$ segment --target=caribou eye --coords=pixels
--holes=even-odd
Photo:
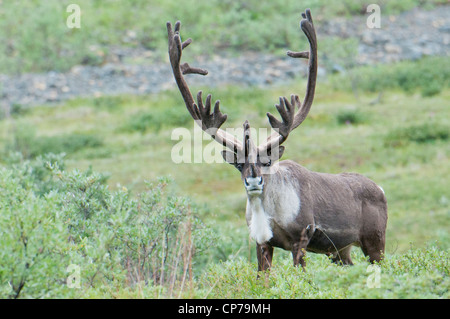
[[[272,166],[271,165],[271,160],[269,159],[267,163],[263,163],[263,166],[268,167]]]

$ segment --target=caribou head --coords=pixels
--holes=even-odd
[[[191,67],[188,63],[181,64],[182,51],[193,42],[190,38],[182,43],[180,35],[180,22],[176,23],[173,29],[171,22],[167,22],[169,53],[170,61],[175,79],[188,111],[197,124],[216,141],[226,148],[222,153],[224,160],[239,169],[247,194],[246,218],[251,237],[257,242],[258,270],[264,270],[270,268],[274,246],[292,251],[294,265],[304,265],[303,256],[306,251],[333,255],[334,261],[351,265],[350,250],[352,245],[360,246],[371,261],[379,261],[384,253],[387,206],[384,192],[373,182],[362,175],[346,173],[336,175],[312,172],[292,161],[277,162],[283,154],[285,149],[282,145],[294,129],[298,127],[306,118],[312,106],[315,91],[317,72],[317,39],[310,10],[307,8],[299,25],[309,41],[309,51],[297,52],[287,51],[289,57],[308,59],[308,77],[306,91],[303,101],[294,93],[289,98],[281,97],[275,106],[282,120],[267,112],[269,122],[274,132],[260,145],[256,146],[251,137],[249,121],[245,121],[242,142],[232,135],[221,129],[228,117],[220,111],[220,101],[216,101],[213,107],[211,94],[203,102],[202,91],[198,92],[196,102],[184,78],[186,74],[208,75],[207,70]]]

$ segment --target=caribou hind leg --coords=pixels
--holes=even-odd
[[[384,232],[380,231],[375,231],[375,232],[367,234],[361,238],[361,248],[365,256],[368,256],[370,263],[380,262],[384,256],[385,246],[385,237]]]
[[[337,253],[333,253],[333,255],[332,262],[337,264],[340,265],[353,265],[350,254],[352,247],[351,245],[347,247],[343,249],[342,249]]]
[[[363,213],[366,216],[364,225],[360,237],[360,246],[364,254],[369,257],[369,263],[380,262],[384,256],[385,248],[385,234],[387,219],[387,210],[386,201],[380,205],[364,203],[363,208]]]

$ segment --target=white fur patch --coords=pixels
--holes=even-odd
[[[251,218],[249,226],[250,236],[259,244],[265,243],[270,240],[273,236],[272,230],[270,226],[270,218],[265,212],[260,198],[256,198],[248,202],[248,207],[251,211]]]
[[[284,227],[288,227],[294,220],[300,212],[301,202],[299,195],[296,192],[293,185],[287,185],[283,187],[280,187],[281,193],[279,196],[279,207],[274,209],[277,211],[277,215],[278,223]]]
[[[281,178],[291,173],[281,166],[279,169],[279,174],[271,176],[269,181],[266,184],[266,193],[263,202],[264,209],[267,215],[269,215],[276,223],[285,228],[289,226],[295,219],[299,213],[301,208],[301,202],[300,195],[296,189],[294,181],[288,178]]]

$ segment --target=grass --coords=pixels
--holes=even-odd
[[[334,89],[332,78],[330,82],[319,82],[314,105],[308,118],[287,140],[284,158],[294,160],[311,170],[333,173],[351,171],[364,174],[383,187],[388,198],[389,212],[386,249],[387,257],[381,266],[381,289],[367,289],[367,264],[359,250],[355,248],[352,257],[357,265],[353,267],[336,267],[324,256],[310,254],[306,273],[292,267],[290,254],[276,249],[274,269],[268,278],[257,281],[254,243],[249,240],[244,215],[246,198],[237,170],[224,163],[173,163],[170,152],[179,141],[171,140],[172,130],[179,126],[193,130],[193,124],[176,90],[145,96],[127,96],[74,99],[56,106],[42,106],[16,113],[12,118],[0,120],[0,163],[7,165],[12,150],[32,159],[38,154],[52,150],[65,152],[65,170],[91,170],[107,173],[109,190],[125,189],[134,197],[146,189],[145,181],[170,174],[175,182],[169,191],[191,197],[197,204],[199,217],[212,228],[219,238],[214,249],[194,265],[195,277],[180,290],[144,284],[138,282],[132,285],[117,284],[82,289],[83,297],[156,297],[261,298],[401,298],[405,297],[448,298],[448,268],[449,182],[446,176],[450,176],[448,133],[450,110],[447,106],[450,92],[446,87],[433,96],[425,96],[418,92],[406,93],[398,88],[384,91],[377,104],[372,103],[378,93],[368,91],[357,101],[350,90]],[[305,84],[296,82],[282,86],[262,89],[254,88],[228,87],[212,89],[213,97],[221,99],[223,112],[230,115],[225,127],[240,127],[245,119],[250,119],[252,127],[269,127],[264,113],[273,111],[279,96],[302,91]],[[207,138],[202,145],[210,145]],[[356,114],[357,121],[349,120]]]
[[[438,94],[442,89],[450,86],[450,67],[448,63],[448,57],[428,57],[415,61],[404,61],[394,64],[364,66],[352,70],[353,81],[350,82],[345,79],[345,74],[334,77],[332,83],[335,88],[349,90],[351,85],[353,90],[359,90],[373,92],[382,92],[385,90],[400,89],[411,94],[417,91],[424,97],[428,97]]]
[[[281,48],[300,48],[304,46],[304,39],[298,35],[298,29],[291,26],[297,26],[300,14],[307,6],[312,10],[316,22],[336,17],[347,17],[366,14],[367,0],[348,0],[331,3],[325,0],[309,1],[307,5],[301,5],[296,1],[273,1],[262,3],[256,0],[241,2],[214,0],[187,0],[181,3],[175,0],[141,0],[125,1],[105,0],[101,1],[79,0],[75,3],[81,7],[81,29],[71,29],[66,26],[66,21],[70,14],[65,11],[70,2],[57,0],[39,1],[22,1],[2,1],[0,9],[0,40],[5,44],[0,51],[0,70],[4,73],[40,72],[54,70],[66,71],[76,64],[100,65],[106,62],[110,50],[115,47],[143,47],[153,51],[153,58],[160,59],[167,46],[165,25],[167,21],[181,20],[185,27],[185,32],[198,43],[192,49],[194,53],[209,54],[226,51],[232,54],[238,54],[243,50],[254,50],[266,52],[272,52]],[[391,15],[419,6],[425,10],[446,2],[445,0],[434,0],[425,2],[421,0],[391,1],[384,0],[376,2],[381,6],[382,14]],[[332,45],[328,50],[329,58],[334,59]]]
[[[211,264],[205,272],[195,280],[189,283],[185,290],[179,293],[179,297],[205,299],[327,299],[370,298],[403,299],[409,298],[420,299],[441,298],[445,299],[450,297],[449,263],[449,253],[435,246],[431,245],[421,249],[413,248],[402,254],[388,255],[380,265],[369,265],[361,254],[355,253],[353,257],[358,263],[353,266],[338,266],[332,263],[325,256],[311,255],[307,258],[307,266],[304,272],[301,267],[294,267],[289,258],[275,259],[270,272],[263,274],[258,278],[256,263],[240,258],[219,263]],[[163,287],[141,285],[136,289],[132,289],[120,287],[103,287],[86,291],[88,298],[159,298],[164,297],[166,292]]]
[[[289,253],[276,249],[273,270],[257,279],[254,242],[249,239],[244,216],[246,197],[237,170],[224,163],[173,163],[170,152],[179,141],[171,139],[174,128],[186,127],[192,132],[194,126],[176,89],[147,96],[117,96],[75,99],[56,105],[45,105],[30,109],[13,104],[10,118],[0,115],[0,297],[145,298],[177,297],[198,298],[449,298],[449,188],[449,96],[448,57],[430,57],[421,60],[390,65],[351,69],[351,84],[347,74],[335,75],[318,85],[314,106],[307,120],[287,139],[284,159],[295,160],[311,170],[334,173],[352,171],[366,175],[384,188],[388,199],[389,214],[385,260],[374,268],[370,267],[359,249],[352,250],[353,267],[340,267],[331,263],[326,256],[307,254],[307,271],[293,267]],[[65,71],[77,64],[101,65],[106,62],[110,48],[118,47],[144,47],[154,53],[150,59],[161,60],[167,49],[165,21],[182,20],[184,32],[197,41],[190,54],[238,53],[244,50],[275,52],[307,46],[297,30],[300,8],[297,1],[193,1],[114,1],[77,1],[82,10],[81,29],[68,29],[65,24],[67,3],[56,0],[44,1],[0,1],[0,38],[5,45],[0,50],[0,70],[4,73],[42,72],[52,70]],[[253,127],[268,127],[266,112],[273,112],[279,96],[303,92],[305,85],[297,82],[265,89],[228,86],[213,89],[213,98],[220,98],[223,112],[230,115],[225,127],[240,127],[247,118]],[[332,18],[364,14],[365,0],[336,1],[314,0],[308,3],[317,22]],[[353,38],[343,40],[331,38],[321,40],[323,51],[335,53],[328,58],[352,65],[357,44]],[[407,0],[403,1],[379,1],[383,14],[391,15],[419,6],[425,10],[446,1]],[[61,284],[68,274],[66,266],[72,263],[83,265],[81,289],[72,290]],[[171,174],[174,184],[167,187],[165,178],[149,188],[147,181]],[[148,262],[144,262],[154,240],[161,244]],[[48,152],[65,153],[65,166],[59,166],[61,155],[40,156]],[[215,145],[206,138],[202,146]],[[189,243],[195,237],[195,249]],[[142,63],[124,58],[129,63]]]
[[[358,263],[350,267],[344,267],[333,264],[324,256],[309,256],[306,271],[292,266],[292,262],[288,259],[276,260],[269,274],[257,279],[256,265],[244,260],[233,261],[213,265],[199,283],[207,293],[206,297],[225,299],[233,298],[242,299],[246,298],[309,299],[376,298],[449,298],[449,263],[448,254],[435,247],[430,247],[426,249],[410,250],[404,254],[388,256],[380,265],[369,266],[361,254],[354,254]]]
[[[388,250],[405,251],[411,241],[420,246],[426,241],[440,238],[445,231],[444,221],[448,219],[448,180],[442,177],[449,175],[448,154],[449,150],[448,129],[449,110],[445,105],[450,93],[447,89],[441,94],[428,98],[394,91],[385,93],[383,101],[374,107],[368,103],[375,95],[367,94],[366,101],[356,102],[350,93],[329,90],[322,82],[318,87],[315,103],[308,120],[292,134],[286,143],[285,159],[295,160],[311,170],[334,173],[353,171],[366,175],[384,188],[388,198],[389,207]],[[238,173],[232,166],[221,163],[188,163],[174,164],[171,159],[171,149],[178,141],[171,141],[171,130],[179,124],[192,131],[193,124],[176,91],[167,91],[155,96],[107,98],[113,107],[104,107],[102,99],[75,99],[57,107],[38,107],[13,120],[3,120],[0,141],[5,157],[7,147],[13,145],[14,137],[23,133],[23,127],[34,127],[35,131],[26,145],[14,148],[29,156],[50,150],[67,152],[66,161],[68,168],[92,169],[110,174],[109,184],[114,188],[118,183],[137,193],[145,188],[144,181],[169,174],[176,180],[176,190],[193,198],[206,207],[204,218],[223,221],[245,229],[244,217],[245,197]],[[228,127],[240,127],[245,118],[249,118],[253,127],[268,127],[267,120],[260,113],[271,111],[279,95],[299,91],[296,83],[283,88],[261,89],[230,88],[215,89],[213,96],[221,98],[224,112],[229,114]],[[357,124],[340,125],[333,116],[348,108],[364,113],[364,121]],[[252,103],[241,109],[242,99],[250,89]],[[142,121],[142,114],[157,114],[148,122]],[[180,110],[179,120],[174,120],[172,115]],[[216,202],[217,195],[224,199],[220,204]],[[203,146],[209,145],[211,140],[205,139]],[[137,130],[131,129],[135,123],[139,125]],[[246,243],[245,231],[241,242]]]
[[[396,129],[389,133],[386,139],[386,144],[393,146],[399,146],[409,142],[424,143],[430,143],[437,140],[448,140],[450,136],[450,132],[448,127],[439,124],[431,123],[425,123],[423,124],[415,125]]]

